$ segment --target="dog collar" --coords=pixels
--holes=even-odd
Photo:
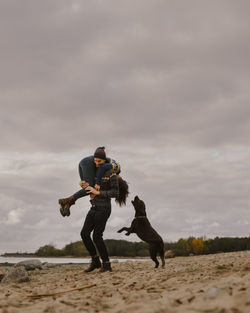
[[[145,216],[137,216],[134,218],[148,218]]]

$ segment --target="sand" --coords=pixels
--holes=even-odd
[[[66,312],[113,312],[117,313],[140,312],[170,313],[175,312],[233,313],[250,312],[250,251],[243,252],[225,253],[203,256],[178,257],[166,260],[166,268],[154,269],[152,261],[141,262],[113,263],[113,273],[101,273],[97,271],[87,274],[83,272],[87,265],[72,265],[62,266],[46,270],[29,271],[30,282],[10,284],[0,284],[0,313],[29,312],[49,312],[53,313]],[[53,296],[34,298],[28,298],[29,295],[43,294],[67,291],[86,286],[91,286],[93,283],[95,286],[80,290],[73,290],[69,292]],[[2,267],[0,271],[7,270]]]

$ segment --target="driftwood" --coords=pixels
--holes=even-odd
[[[26,297],[36,299],[36,298],[45,297],[60,295],[66,293],[74,291],[79,291],[87,288],[91,288],[97,285],[95,284],[90,284],[92,285],[88,285],[80,287],[67,290],[53,293],[40,294],[32,295],[28,295],[24,297]]]

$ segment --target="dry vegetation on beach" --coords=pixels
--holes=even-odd
[[[134,262],[113,264],[113,273],[101,273],[95,272],[86,274],[82,271],[87,266],[71,265],[57,267],[52,269],[29,271],[30,282],[15,284],[0,284],[0,313],[30,312],[34,313],[39,312],[57,313],[62,312],[111,312],[115,313],[140,312],[170,313],[179,312],[230,313],[242,313],[250,312],[250,251],[226,253],[221,254],[186,257],[179,257],[166,260],[166,268],[153,269],[153,262]],[[29,297],[39,294],[54,293],[84,287],[92,284],[96,285],[86,289],[72,291],[53,296]],[[1,271],[6,271],[6,268],[1,268]]]

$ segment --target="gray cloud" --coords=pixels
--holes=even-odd
[[[123,175],[130,183],[131,198],[136,194],[141,195],[147,203],[149,217],[167,241],[191,235],[224,236],[248,236],[250,217],[248,211],[250,202],[248,191],[250,114],[249,99],[249,56],[250,52],[249,33],[250,26],[249,15],[250,4],[246,1],[222,1],[218,2],[196,1],[104,1],[55,1],[7,0],[0,3],[1,54],[0,61],[0,101],[1,105],[0,128],[1,152],[0,156],[1,240],[0,251],[34,249],[43,243],[52,242],[62,246],[72,240],[78,240],[82,219],[88,206],[88,199],[83,199],[77,203],[70,219],[63,219],[58,215],[57,198],[72,194],[78,187],[77,164],[83,156],[91,154],[97,145],[106,144],[108,153],[120,161]],[[115,207],[106,234],[110,238],[121,238],[115,231],[123,222],[129,223],[133,216],[132,208],[129,204],[127,208]]]

